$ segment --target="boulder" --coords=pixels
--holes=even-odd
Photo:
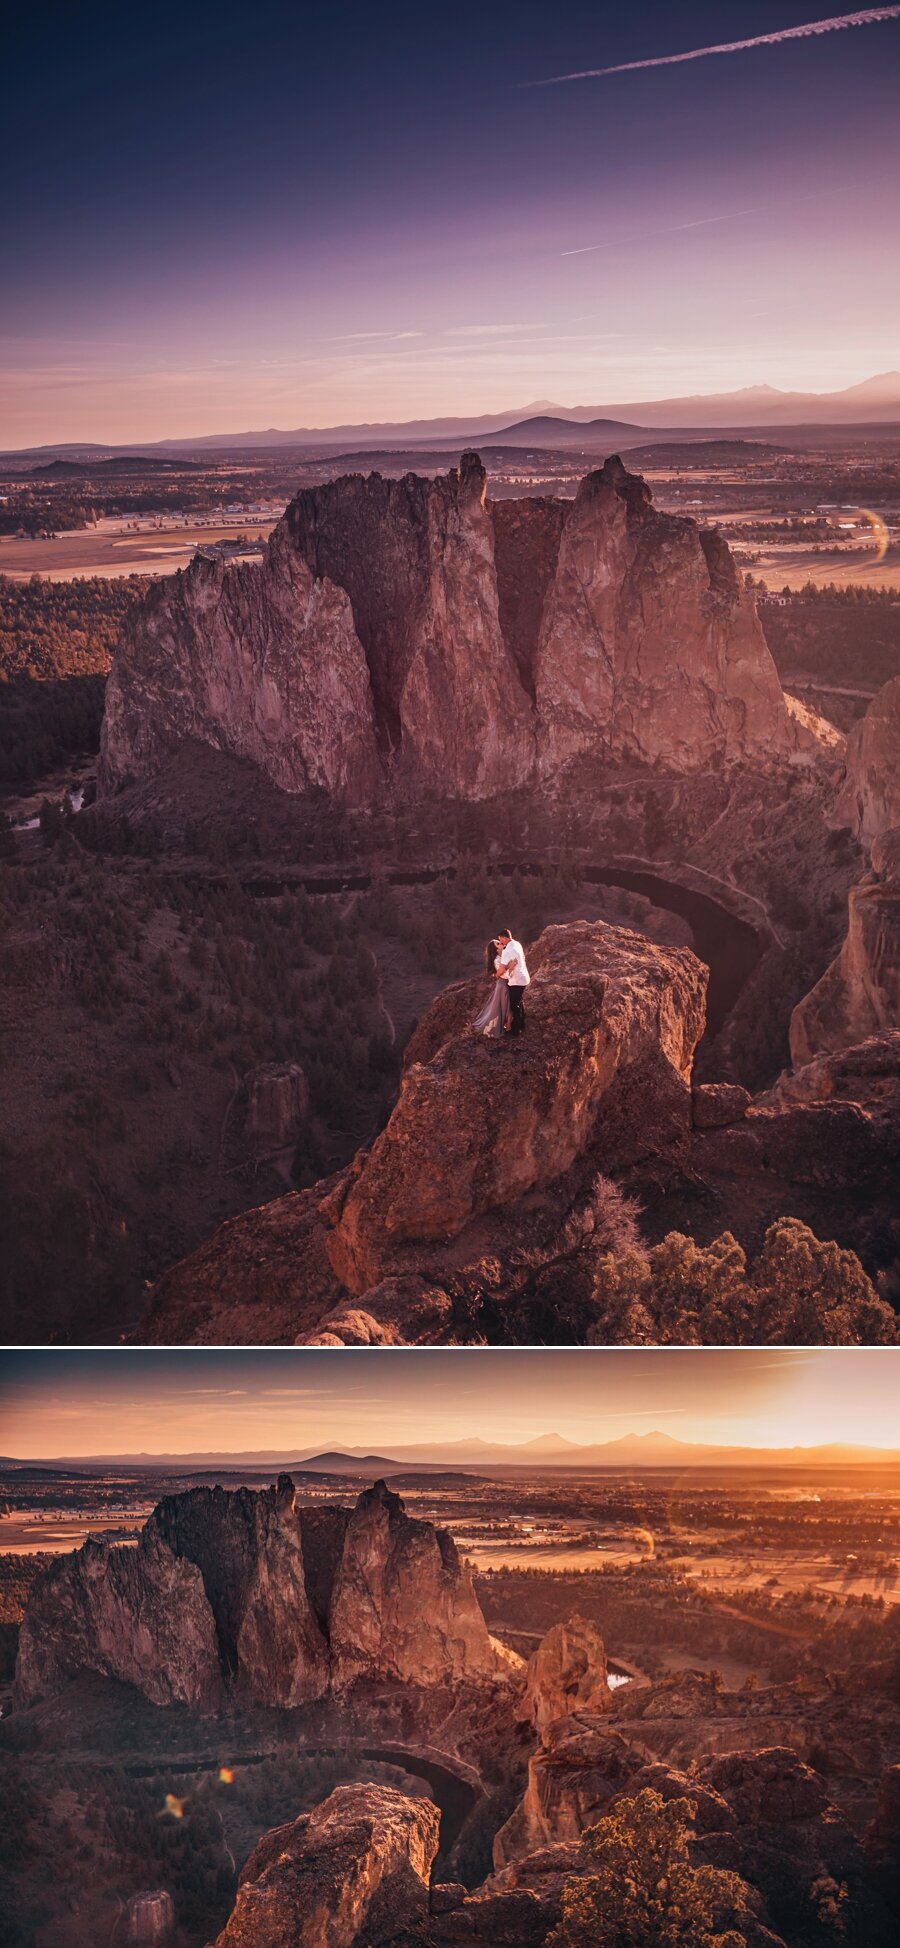
[[[438,1286],[416,1274],[387,1278],[368,1291],[361,1302],[342,1301],[322,1318],[314,1331],[299,1335],[295,1343],[303,1345],[428,1345],[444,1342],[452,1335],[453,1311],[451,1298]]]
[[[437,1808],[424,1798],[411,1799],[390,1787],[371,1785],[340,1786],[315,1810],[266,1834],[251,1853],[241,1873],[234,1909],[214,1948],[299,1948],[353,1948],[354,1943],[379,1948],[422,1924],[427,1917],[429,1877],[438,1848],[439,1817]]]
[[[612,1708],[604,1644],[596,1624],[576,1614],[566,1622],[557,1624],[546,1634],[528,1662],[523,1711],[541,1735],[551,1723],[576,1712],[601,1713]]]
[[[752,1102],[751,1093],[739,1085],[730,1083],[695,1084],[692,1095],[694,1129],[707,1130],[727,1127],[741,1121]]]

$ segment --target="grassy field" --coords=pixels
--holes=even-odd
[[[116,579],[134,574],[166,576],[187,565],[198,546],[248,533],[253,537],[270,534],[275,521],[255,516],[224,522],[204,519],[187,525],[181,520],[168,526],[150,527],[140,531],[129,530],[123,517],[104,518],[93,527],[62,534],[52,539],[0,536],[0,573],[21,581],[36,574],[56,582],[100,576]]]

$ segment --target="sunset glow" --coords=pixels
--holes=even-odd
[[[453,1351],[151,1351],[6,1353],[0,1390],[0,1444],[5,1455],[26,1459],[105,1455],[263,1451],[358,1447],[384,1453],[417,1444],[443,1448],[473,1438],[509,1444],[553,1433],[583,1445],[658,1430],[684,1441],[769,1447],[800,1447],[832,1442],[898,1447],[898,1361],[890,1350],[768,1350],[510,1351],[479,1349]]]
[[[512,409],[534,401],[600,405],[762,384],[813,390],[851,385],[895,364],[900,261],[883,237],[900,147],[896,109],[900,30],[896,7],[852,31],[819,31],[814,7],[742,5],[727,12],[736,50],[712,60],[695,57],[721,44],[722,9],[698,1],[677,11],[651,0],[640,13],[596,5],[457,7],[450,32],[441,12],[399,3],[384,13],[346,3],[323,13],[266,0],[252,17],[227,3],[131,13],[98,0],[87,8],[55,10],[50,34],[40,13],[18,8],[6,34],[2,90],[5,145],[18,164],[3,214],[4,297],[0,333],[0,442],[8,446],[64,440],[124,441]],[[587,74],[578,86],[530,87],[536,77]]]

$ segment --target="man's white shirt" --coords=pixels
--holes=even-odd
[[[525,960],[523,948],[518,941],[511,939],[500,954],[500,963],[507,971],[508,986],[526,988],[531,978]]]

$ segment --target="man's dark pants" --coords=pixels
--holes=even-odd
[[[524,1001],[524,987],[509,985],[508,990],[510,1009],[510,1034],[514,1036],[523,1033],[525,1026]]]

